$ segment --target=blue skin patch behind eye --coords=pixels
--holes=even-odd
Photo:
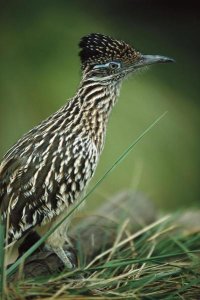
[[[95,64],[94,69],[107,68],[111,67],[110,66],[110,64],[113,64],[117,66],[116,70],[118,67],[118,70],[121,66],[121,64],[120,63],[115,61],[112,61],[105,64],[102,64],[96,65]]]

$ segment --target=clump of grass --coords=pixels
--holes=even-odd
[[[165,217],[145,227],[141,230],[133,234],[129,232],[124,228],[124,235],[120,235],[123,239],[116,238],[117,243],[111,248],[104,251],[88,265],[84,265],[72,272],[64,271],[55,277],[24,279],[9,285],[7,292],[7,299],[38,299],[135,299],[198,299],[200,291],[200,233],[193,233],[188,232],[187,235],[174,231],[174,225],[177,214],[170,217]]]

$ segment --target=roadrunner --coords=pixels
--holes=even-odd
[[[156,55],[143,55],[126,43],[101,34],[92,33],[82,38],[79,44],[82,69],[82,78],[77,93],[60,109],[27,133],[5,154],[0,166],[0,204],[2,221],[6,226],[6,239],[5,243],[7,248],[26,236],[33,231],[42,234],[57,223],[63,216],[81,197],[94,173],[104,146],[108,119],[117,99],[123,79],[145,66],[156,63],[165,63],[172,62],[172,58]],[[67,252],[63,250],[63,246],[67,240],[67,228],[69,224],[69,218],[45,241],[47,245],[54,251],[68,268],[72,268],[73,264]]]

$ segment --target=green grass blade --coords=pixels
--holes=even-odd
[[[0,299],[3,299],[4,297],[4,284],[5,280],[4,263],[4,232],[5,232],[3,224],[2,224],[0,220]]]
[[[19,259],[7,270],[7,275],[9,276],[10,275],[16,270],[20,263],[24,262],[24,260],[34,252],[51,234],[69,217],[78,207],[81,203],[93,193],[96,189],[106,178],[127,156],[135,146],[146,134],[150,132],[150,130],[168,113],[166,112],[165,112],[154,121],[147,129],[143,131],[141,135],[135,140],[131,144],[118,158],[113,164],[97,182],[81,200],[81,201],[70,210],[61,221],[51,228],[47,233],[43,235],[40,240],[35,243],[27,252],[23,254],[23,256]]]

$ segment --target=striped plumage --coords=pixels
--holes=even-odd
[[[125,43],[100,34],[91,34],[83,38],[79,44],[81,49],[80,54],[83,75],[79,88],[75,96],[71,99],[59,110],[23,136],[5,155],[0,166],[0,204],[3,222],[7,223],[7,245],[11,244],[25,235],[33,229],[39,232],[48,225],[46,229],[59,220],[59,216],[77,201],[83,193],[95,170],[104,145],[107,124],[109,116],[119,94],[120,85],[123,78],[141,66],[156,62],[167,62],[171,59],[158,56],[144,56]],[[66,231],[69,220],[46,240],[69,268],[70,263],[62,249],[64,243],[67,238]]]

